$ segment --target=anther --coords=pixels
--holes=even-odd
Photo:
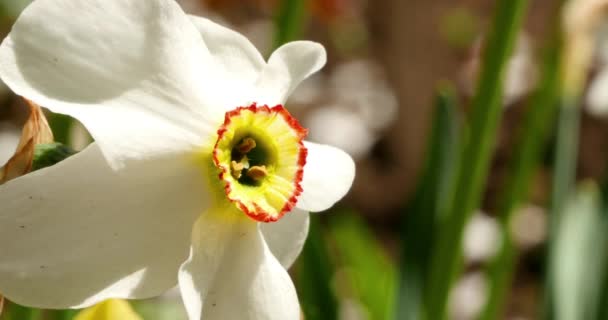
[[[246,175],[250,178],[256,181],[258,181],[264,178],[268,175],[268,170],[267,172],[266,166],[262,165],[263,166],[253,166],[247,170]]]
[[[254,139],[250,137],[248,137],[244,139],[243,140],[236,148],[237,151],[242,154],[246,154],[256,147],[256,143]]]
[[[233,160],[232,162],[231,160],[231,172],[232,176],[236,179],[240,179],[242,175],[242,172],[244,168],[244,164],[240,162],[237,162]]]

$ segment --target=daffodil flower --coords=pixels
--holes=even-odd
[[[123,320],[143,320],[131,307],[125,300],[115,299],[109,299],[96,305],[80,311],[74,318],[74,320],[114,320],[118,319]]]
[[[97,141],[81,152],[53,166],[25,175],[0,186],[0,292],[11,300],[24,305],[47,308],[85,307],[109,298],[144,298],[156,296],[178,283],[190,319],[299,319],[300,313],[296,292],[286,270],[298,255],[307,234],[309,211],[324,211],[345,195],[355,177],[353,160],[337,148],[303,141],[306,132],[283,106],[288,96],[301,81],[322,67],[327,59],[323,46],[307,41],[291,42],[279,48],[266,61],[244,36],[200,17],[187,16],[173,0],[36,0],[24,11],[0,47],[0,77],[13,91],[55,112],[67,114],[81,121]]]

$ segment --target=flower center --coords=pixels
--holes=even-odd
[[[270,165],[269,160],[269,150],[258,144],[254,138],[247,136],[238,143],[235,146],[232,150],[231,165],[231,173],[232,177],[242,184],[253,186],[258,186],[262,184],[263,180],[268,174],[267,165]]]
[[[297,198],[302,191],[300,184],[306,159],[307,151],[302,142],[308,132],[280,105],[271,108],[265,105],[259,106],[253,104],[247,107],[240,107],[226,113],[224,122],[218,131],[218,137],[213,152],[213,162],[220,172],[219,177],[223,183],[227,198],[246,214],[257,221],[268,222],[276,221],[295,206]]]

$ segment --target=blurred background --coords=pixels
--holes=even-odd
[[[410,0],[306,0],[291,19],[301,19],[294,37],[321,42],[326,47],[329,59],[326,67],[301,85],[290,98],[286,106],[310,131],[309,139],[343,148],[357,161],[357,175],[352,190],[342,202],[330,211],[313,217],[310,236],[304,251],[291,271],[306,319],[372,320],[377,319],[411,319],[398,311],[407,295],[408,280],[402,274],[408,270],[403,248],[409,245],[431,253],[431,245],[425,241],[424,230],[407,227],[412,215],[421,214],[414,203],[428,168],[428,157],[438,94],[446,93],[455,118],[465,127],[482,62],[483,50],[494,16],[495,1],[479,0]],[[513,51],[506,64],[501,102],[503,114],[492,150],[488,179],[479,206],[468,220],[462,236],[462,273],[449,291],[448,319],[476,319],[488,300],[489,290],[486,269],[501,245],[501,223],[497,215],[504,186],[509,177],[510,161],[516,149],[517,137],[534,92],[542,78],[543,53],[554,32],[555,18],[560,0],[536,0],[529,3],[522,27],[513,41]],[[539,167],[532,172],[530,186],[508,223],[516,253],[510,281],[496,319],[524,320],[540,318],[545,298],[543,285],[546,274],[546,246],[549,227],[547,208],[550,201],[556,128],[552,126],[542,144]],[[280,17],[287,1],[275,0],[180,0],[180,4],[187,13],[203,16],[241,32],[252,41],[267,57],[280,41]],[[601,53],[594,56],[580,101],[582,110],[576,174],[577,180],[603,181],[608,150],[608,131],[606,111],[608,96],[601,88],[602,68],[606,62]],[[5,162],[14,151],[29,109],[0,82],[0,164]],[[178,292],[173,291],[158,299],[133,302],[133,306],[146,319],[185,319]],[[79,150],[92,141],[79,123],[64,116],[48,114],[56,139]],[[4,37],[28,0],[0,0],[0,38]]]

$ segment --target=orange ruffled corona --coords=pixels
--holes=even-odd
[[[271,108],[266,105],[259,106],[255,103],[246,107],[239,107],[226,113],[224,122],[217,131],[218,137],[213,150],[213,162],[220,171],[219,177],[223,182],[226,195],[229,200],[235,203],[238,208],[253,219],[262,222],[271,222],[279,220],[282,216],[293,209],[302,190],[301,183],[303,176],[303,169],[306,162],[307,150],[302,142],[308,132],[289,113],[281,104]]]

